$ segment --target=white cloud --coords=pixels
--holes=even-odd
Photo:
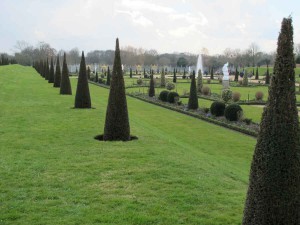
[[[203,26],[208,24],[208,20],[201,12],[197,12],[195,16],[190,13],[186,13],[182,14],[178,13],[169,15],[169,18],[172,20],[184,20],[190,24],[193,24]]]
[[[141,12],[137,11],[128,11],[116,10],[115,12],[116,14],[120,13],[121,14],[125,14],[130,16],[134,24],[140,25],[144,27],[148,27],[153,25],[153,22],[149,19],[144,16],[143,15]]]
[[[161,13],[171,13],[175,10],[170,7],[167,7],[157,4],[152,3],[147,1],[133,0],[122,0],[120,5],[129,9],[137,11],[142,10],[146,10]]]

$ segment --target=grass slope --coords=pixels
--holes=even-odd
[[[108,94],[108,90],[90,84],[92,104],[96,109],[72,109],[75,96],[60,96],[59,91],[46,82],[31,68],[15,65],[0,67],[0,155],[0,224],[126,224],[240,224],[246,191],[251,158],[254,149],[255,139],[190,117],[130,98],[128,102],[132,134],[137,135],[140,140],[128,142],[99,142],[92,139],[96,135],[102,133]],[[71,79],[74,94],[77,80]]]

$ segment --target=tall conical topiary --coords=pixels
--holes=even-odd
[[[49,80],[49,73],[50,73],[49,69],[49,65],[48,58],[47,58],[45,66],[45,80]]]
[[[200,68],[198,72],[197,83],[197,90],[200,94],[201,93],[203,85],[202,74],[201,70]]]
[[[165,87],[166,83],[165,76],[165,72],[164,67],[161,72],[161,87]]]
[[[54,83],[54,69],[53,58],[51,57],[50,63],[49,78],[48,83]]]
[[[91,101],[88,83],[88,80],[86,66],[84,54],[83,50],[81,59],[79,72],[78,79],[76,94],[75,99],[75,108],[91,108]]]
[[[268,64],[267,63],[267,68],[265,80],[265,84],[270,84],[270,77]]]
[[[173,83],[176,83],[177,82],[176,71],[174,67],[173,76]]]
[[[214,78],[213,68],[212,66],[210,73],[211,71],[210,78],[211,79],[213,80]]]
[[[126,98],[125,89],[124,79],[122,73],[122,67],[120,54],[119,41],[117,37],[116,42],[115,57],[114,59],[113,70],[110,89],[108,103],[107,107],[105,124],[104,131],[103,140],[108,141],[117,141],[115,140],[130,141],[130,130],[129,121]]]
[[[239,75],[237,67],[236,68],[234,81],[237,82],[238,82],[238,77]]]
[[[246,69],[244,72],[242,83],[243,86],[248,86],[248,74]]]
[[[155,96],[155,90],[154,81],[153,74],[153,70],[151,71],[150,80],[149,95],[149,97],[151,97]]]
[[[61,81],[61,70],[60,66],[59,55],[57,55],[56,64],[56,68],[54,78],[54,82],[53,87],[60,87]]]
[[[99,81],[99,79],[98,72],[96,72],[95,81],[97,84]]]
[[[66,59],[66,53],[64,53],[63,65],[62,70],[62,74],[60,88],[60,94],[72,95],[71,83],[70,82],[68,69]]]
[[[107,78],[106,85],[110,85],[111,81],[111,78],[110,69],[108,65],[107,74]]]
[[[255,79],[258,80],[259,78],[258,66],[256,69]]]
[[[277,53],[274,68],[274,74],[269,91],[269,95],[267,104],[262,115],[262,119],[251,167],[249,186],[244,210],[243,225],[293,225],[300,224],[300,150],[299,135],[298,114],[296,105],[295,88],[295,64],[293,50],[293,30],[291,18],[284,18],[281,27],[281,31],[278,38],[277,47]]]
[[[195,76],[195,71],[193,71],[193,74],[191,78],[190,92],[188,104],[188,109],[197,109],[198,107],[198,103],[197,90]]]

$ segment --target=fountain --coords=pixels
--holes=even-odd
[[[196,76],[197,77],[198,77],[198,73],[200,69],[203,74],[202,56],[200,53],[197,60],[196,72],[195,70],[196,74],[195,72]]]
[[[223,89],[229,89],[229,78],[228,65],[228,61],[226,64],[225,63],[222,69],[223,75],[222,81],[223,87]]]

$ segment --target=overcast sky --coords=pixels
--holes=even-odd
[[[207,48],[210,54],[222,53],[226,47],[245,49],[253,42],[257,43],[260,49],[267,52],[274,51],[282,18],[292,15],[294,28],[294,43],[300,43],[300,18],[299,14],[300,0],[180,0],[0,0],[0,52],[14,53],[14,46],[18,40],[23,40],[35,46],[40,41],[46,42],[58,50],[62,49],[67,50],[76,47],[85,51],[114,49],[115,38],[119,36],[121,48],[128,45],[148,49],[156,49],[159,53],[170,52],[184,52],[199,53],[203,47]]]

